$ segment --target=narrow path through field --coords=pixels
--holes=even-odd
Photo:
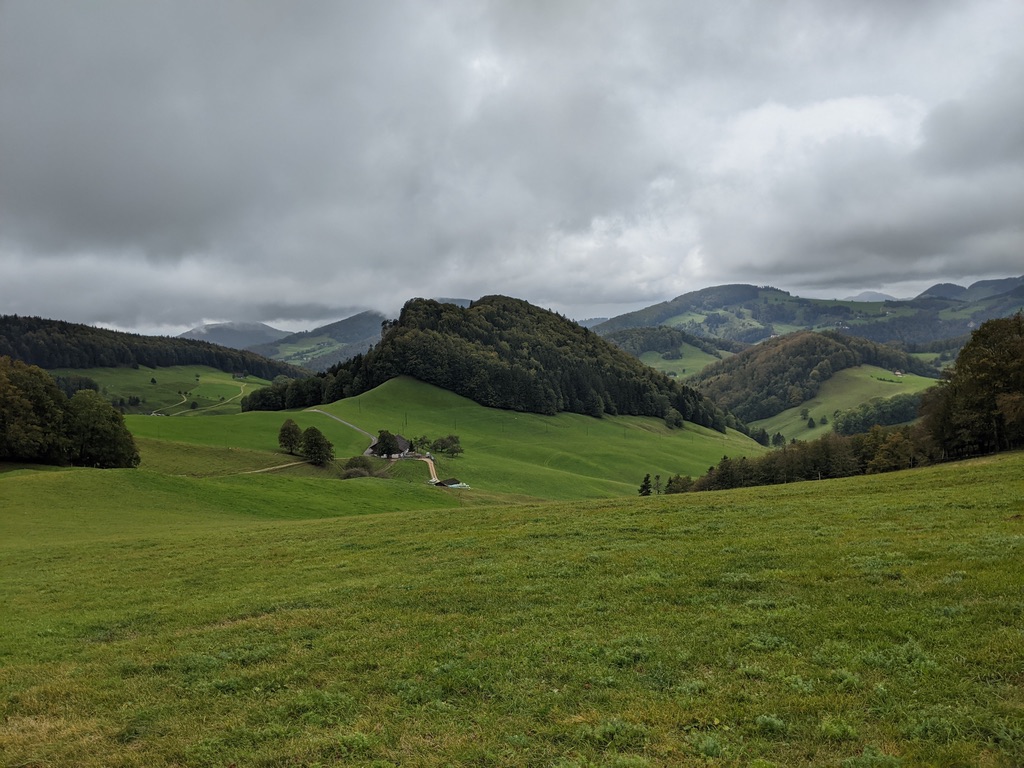
[[[306,411],[319,413],[333,419],[370,438],[370,446],[364,451],[364,455],[369,455],[377,442],[377,437],[370,433],[334,415],[320,409],[314,408],[310,408]]]
[[[418,457],[419,459],[427,464],[429,468],[431,479],[436,484],[439,480],[433,460],[429,458],[425,457]]]
[[[305,461],[296,461],[288,463],[274,466],[260,469],[243,471],[235,474],[246,474],[263,473],[291,467],[308,463]]]
[[[376,436],[334,415],[320,409],[314,408],[308,408],[306,411],[318,413],[329,417],[370,438],[370,446],[364,451],[364,455],[371,455],[374,447],[379,440]],[[434,463],[430,458],[418,456],[416,457],[409,457],[426,462],[429,469],[431,479],[435,484],[439,480]]]

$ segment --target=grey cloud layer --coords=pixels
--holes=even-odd
[[[329,319],[345,307],[370,306],[392,311],[409,296],[509,293],[580,316],[662,299],[718,282],[767,282],[789,288],[874,287],[918,279],[1020,274],[1024,241],[1024,147],[1021,36],[1024,8],[1017,2],[939,3],[593,3],[75,2],[8,0],[0,15],[0,310],[122,325],[191,324],[207,319]]]

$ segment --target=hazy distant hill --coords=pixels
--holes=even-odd
[[[896,297],[887,294],[874,291],[863,291],[855,296],[847,297],[843,300],[849,301],[870,302],[891,301],[896,300]]]
[[[180,334],[179,338],[193,339],[206,341],[235,349],[244,349],[257,345],[275,341],[289,335],[287,331],[280,330],[259,322],[225,322],[202,325]]]
[[[270,343],[252,345],[249,349],[262,355],[287,362],[317,371],[322,371],[357,354],[365,352],[381,338],[381,324],[387,319],[383,314],[373,311],[366,311],[353,316],[309,331],[286,335]]]
[[[925,363],[904,352],[863,339],[834,332],[800,332],[768,340],[705,368],[687,382],[745,421],[750,422],[768,418],[814,397],[823,383],[842,370],[861,365],[870,365],[931,377],[936,376],[936,371]]]
[[[39,317],[0,316],[0,356],[5,355],[47,369],[133,366],[162,367],[181,365],[205,365],[230,373],[247,373],[269,380],[280,374],[291,377],[303,376],[303,372],[288,364],[266,358],[249,351],[237,350],[203,341],[181,338],[146,336],[103,329]]]
[[[805,299],[775,288],[740,284],[717,286],[688,293],[671,300],[613,318],[596,326],[594,330],[603,336],[625,328],[666,325],[700,336],[721,338],[751,343],[801,330],[821,330],[834,329],[882,343],[894,343],[909,347],[927,344],[937,340],[963,336],[988,319],[1007,316],[1024,309],[1024,281],[1023,277],[981,281],[967,288],[950,284],[937,284],[914,299],[873,301]]]

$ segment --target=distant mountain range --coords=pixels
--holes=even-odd
[[[269,343],[288,336],[289,332],[274,328],[261,322],[225,322],[201,325],[179,335],[178,338],[200,340],[239,350],[261,344]]]
[[[924,345],[943,339],[965,336],[986,320],[1024,311],[1024,276],[1011,278],[981,281],[966,287],[949,284],[936,284],[913,299],[903,300],[886,299],[873,301],[805,299],[775,288],[741,284],[717,286],[688,293],[671,300],[613,318],[595,326],[594,331],[605,336],[622,329],[666,325],[700,336],[755,343],[771,337],[801,330],[837,330],[874,341],[905,346]]]
[[[249,350],[273,359],[283,361],[315,371],[323,371],[334,365],[366,351],[380,340],[382,324],[388,319],[382,314],[374,311],[366,311],[350,317],[309,331],[285,335],[265,343],[248,346]]]

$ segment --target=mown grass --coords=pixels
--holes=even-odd
[[[751,426],[763,427],[771,434],[781,432],[787,439],[812,440],[832,431],[831,421],[835,411],[853,408],[874,398],[886,398],[901,394],[920,392],[936,384],[937,380],[909,373],[897,378],[892,371],[874,366],[864,365],[841,370],[822,385],[816,397],[767,419],[751,422]],[[801,418],[800,411],[806,407],[816,423],[815,428],[808,428],[806,418]],[[821,416],[827,416],[829,423],[821,425]]]
[[[1024,540],[1024,453],[882,476],[674,497],[418,511],[408,507],[355,516],[334,508],[338,483],[283,477],[173,478],[142,470],[0,473],[0,598],[5,618],[0,640],[0,756],[6,765],[147,766],[479,765],[1010,766],[1024,762],[1024,605],[1019,566]]]
[[[174,366],[155,369],[141,366],[137,368],[58,369],[50,372],[54,375],[83,375],[95,380],[106,398],[116,400],[138,397],[143,402],[137,406],[125,406],[128,413],[147,413],[157,412],[167,415],[220,415],[240,413],[240,401],[242,396],[270,382],[252,376],[236,380],[231,374],[206,366]],[[196,409],[191,408],[192,401],[197,403]]]

